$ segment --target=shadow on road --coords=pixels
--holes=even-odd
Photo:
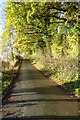
[[[57,102],[58,101],[71,102],[77,101],[78,100],[68,99],[34,99],[36,100],[32,99],[34,100],[20,100],[12,101],[10,102],[9,100],[9,105],[11,103],[15,104],[16,103],[23,103],[28,102],[26,103],[33,102],[33,103],[40,102],[55,102],[53,101]],[[31,103],[31,105],[32,105],[32,104]]]
[[[11,97],[14,97],[19,98],[17,97],[23,98],[24,96],[30,97],[28,96],[32,96],[32,99],[26,100],[26,97],[25,98],[24,100],[16,99],[17,100],[12,99],[14,100],[9,100],[3,104],[16,104],[21,103],[19,104],[23,106],[20,107],[24,106],[35,105],[37,104],[38,101],[38,103],[42,102],[49,103],[51,102],[53,104],[55,102],[61,102],[59,101],[64,102],[76,102],[79,100],[75,99],[74,99],[70,97],[70,98],[64,96],[69,96],[66,94],[65,93],[62,97],[62,91],[57,90],[60,89],[56,86],[48,86],[46,87],[42,87],[28,88],[14,89],[14,91],[11,95]],[[37,100],[36,97],[33,99],[34,95],[35,96],[37,95],[43,96],[42,97],[41,99],[38,98]],[[50,95],[54,96],[51,98],[48,97]],[[45,97],[47,94],[47,98],[45,98]],[[57,96],[57,95],[59,95],[58,99]]]
[[[28,88],[24,88],[14,89],[14,93],[18,93],[16,94],[20,93],[18,94],[23,93],[30,93],[34,92],[36,94],[41,94],[46,95],[44,94],[49,95],[62,95],[63,91],[64,90],[59,88],[61,87],[57,86],[47,86],[43,87],[38,87]],[[66,97],[67,93],[66,95],[64,91],[64,94]],[[33,82],[34,82],[34,81],[33,80]]]
[[[6,118],[2,118],[2,120],[43,120],[41,119],[46,120],[79,120],[79,117],[77,116],[66,116],[68,117],[64,116],[33,116],[29,117],[18,117],[12,118],[14,117]]]

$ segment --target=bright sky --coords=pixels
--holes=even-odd
[[[0,36],[1,36],[3,32],[3,28],[5,24],[5,17],[4,8],[6,4],[6,0],[0,0]]]
[[[0,0],[0,60],[2,57],[1,53],[2,47],[1,37],[4,30],[3,29],[3,28],[5,24],[5,15],[4,8],[6,4],[6,0]]]

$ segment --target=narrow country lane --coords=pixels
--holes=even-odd
[[[18,79],[17,79],[13,89],[11,91],[10,97],[9,97],[7,102],[3,105],[3,109],[2,111],[3,117],[4,119],[8,119],[12,120],[12,118],[18,119],[16,120],[32,119],[37,120],[35,119],[42,120],[40,119],[51,120],[55,120],[59,118],[62,118],[59,120],[63,120],[69,118],[71,120],[78,120],[79,118],[78,109],[79,111],[79,104],[77,100],[73,96],[67,95],[58,85],[57,87],[55,83],[52,84],[52,82],[42,75],[30,62],[30,61],[26,60],[28,61],[23,61],[21,68],[21,70]]]

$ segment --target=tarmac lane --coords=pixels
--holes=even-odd
[[[80,119],[79,110],[79,104],[80,106],[79,100],[76,99],[72,96],[65,93],[66,92],[54,83],[50,82],[50,80],[43,75],[31,64],[29,60],[24,60],[22,64],[20,72],[15,84],[11,91],[10,97],[9,97],[7,102],[3,105],[2,113],[3,117],[3,119],[8,119],[12,120],[13,119],[24,120],[29,119],[40,120],[44,119],[45,120],[59,120],[57,119],[64,120],[66,119],[71,120],[78,120]]]

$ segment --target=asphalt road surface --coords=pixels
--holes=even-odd
[[[3,106],[2,115],[3,113],[3,119],[7,119],[14,120],[12,119],[21,120],[31,119],[38,120],[43,120],[41,119],[48,120],[59,120],[57,119],[64,120],[80,120],[79,117],[79,101],[72,96],[65,93],[65,91],[58,86],[54,83],[53,83],[47,78],[43,75],[31,64],[29,60],[25,61],[23,61],[21,68],[20,73],[13,88],[12,88],[10,96],[8,99],[8,100]]]

